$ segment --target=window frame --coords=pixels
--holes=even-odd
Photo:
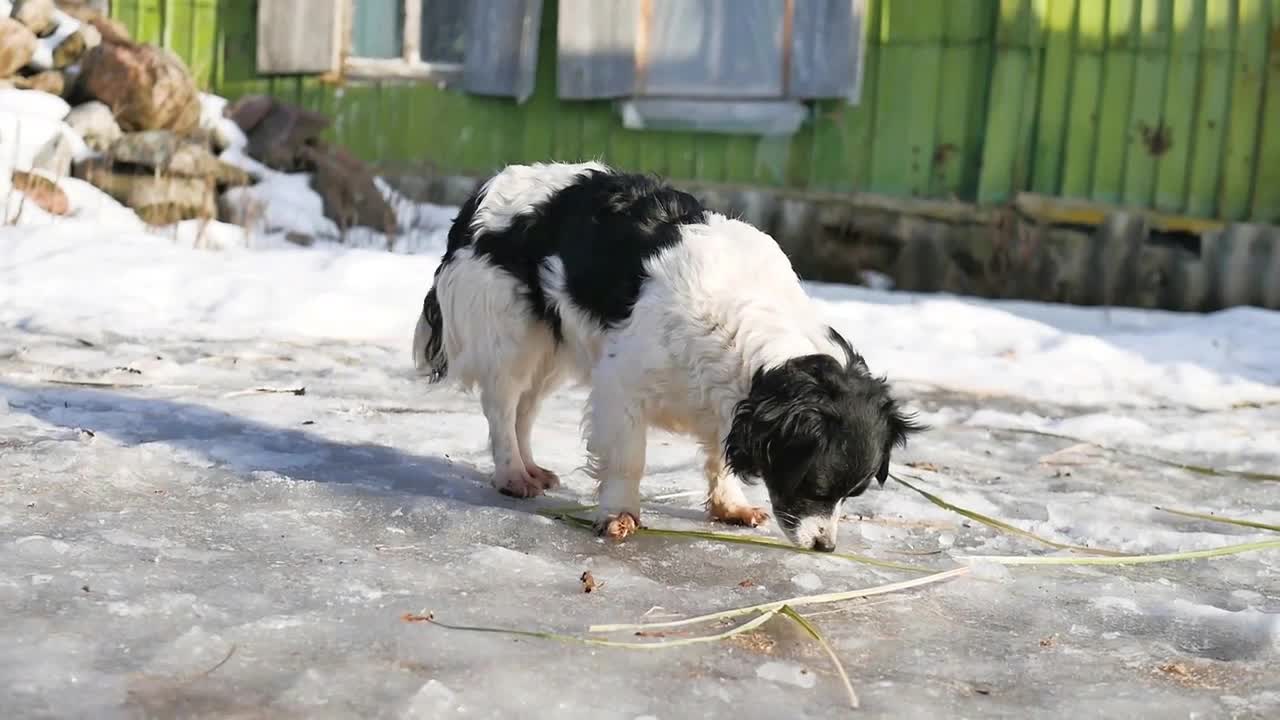
[[[354,28],[355,0],[347,0],[345,6],[343,67],[344,75],[353,79],[382,79],[435,80],[447,85],[461,79],[464,68],[464,63],[424,61],[421,57],[420,44],[423,0],[403,0],[404,19],[401,58],[368,58],[352,54],[352,35]]]

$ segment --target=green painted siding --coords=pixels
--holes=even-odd
[[[260,77],[255,74],[255,3],[250,0],[113,0],[113,13],[141,39],[166,45],[187,59],[202,86],[232,97],[263,91],[333,115],[333,137],[373,163],[397,168],[483,174],[511,162],[600,158],[621,168],[661,172],[673,178],[1000,203],[1022,191],[1213,218],[1280,222],[1280,0],[870,0],[862,101],[856,106],[830,100],[814,104],[812,120],[790,139],[624,130],[608,102],[562,102],[555,97],[554,48],[557,2],[546,0],[535,95],[523,105],[400,81],[350,82],[339,88],[309,77]]]

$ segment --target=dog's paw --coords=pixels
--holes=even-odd
[[[770,518],[770,514],[762,508],[744,505],[729,507],[717,507],[713,505],[709,511],[710,515],[714,520],[728,524],[752,527],[757,527],[763,524]]]
[[[527,466],[529,474],[538,485],[545,491],[559,487],[560,483],[558,475],[554,472],[536,465]]]
[[[544,484],[522,468],[512,470],[501,470],[494,473],[492,480],[493,486],[501,493],[508,496],[519,498],[532,498],[543,494],[547,488]]]
[[[623,512],[616,514],[612,514],[597,522],[596,528],[599,535],[610,541],[619,542],[636,532],[640,526],[639,516],[630,512]]]

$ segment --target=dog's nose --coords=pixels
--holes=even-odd
[[[833,552],[836,546],[835,542],[829,537],[825,535],[822,535],[814,538],[812,548],[813,549],[820,552]]]

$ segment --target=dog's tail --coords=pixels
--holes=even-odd
[[[447,375],[448,364],[443,342],[443,318],[435,287],[433,287],[425,297],[422,310],[416,326],[413,342],[413,356],[415,368],[419,374],[429,377],[430,382],[438,382]]]

